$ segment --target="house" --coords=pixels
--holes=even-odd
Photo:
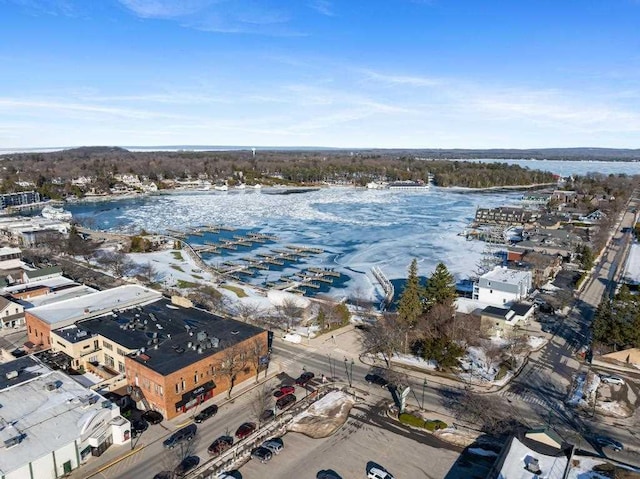
[[[0,437],[4,446],[0,448],[0,467],[3,479],[57,478],[69,474],[92,456],[99,456],[111,446],[129,446],[131,439],[131,424],[120,415],[119,408],[95,392],[84,387],[59,371],[54,371],[32,356],[26,356],[0,365],[0,403],[2,407],[2,425]]]
[[[63,275],[62,269],[58,266],[52,266],[34,270],[25,270],[23,274],[23,283],[27,284],[32,283],[36,281],[40,281],[54,278],[59,277]]]
[[[532,275],[532,288],[538,288],[554,278],[561,269],[562,260],[562,256],[542,253],[534,251],[523,250],[516,247],[508,251],[508,267],[515,269],[521,269],[531,271]]]
[[[532,275],[530,271],[519,271],[500,266],[497,267],[481,276],[478,280],[474,288],[474,298],[482,302],[497,306],[501,306],[522,300],[526,298],[532,286]]]
[[[21,327],[25,325],[24,312],[24,307],[20,304],[12,301],[0,295],[0,329],[8,329]]]
[[[540,478],[553,479],[564,479],[571,468],[571,459],[574,453],[574,446],[563,441],[561,437],[553,430],[549,428],[528,429],[522,429],[508,439],[502,450],[488,474],[487,479],[536,479]]]
[[[481,327],[481,332],[485,335],[506,338],[511,336],[516,326],[530,319],[533,315],[535,309],[533,305],[522,303],[516,303],[507,308],[502,308],[494,306],[485,307],[480,313]]]

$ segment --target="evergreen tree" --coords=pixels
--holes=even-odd
[[[413,259],[409,267],[408,273],[408,277],[401,295],[398,302],[398,318],[401,323],[410,326],[414,326],[423,311],[421,293],[421,289],[417,272],[417,260]]]
[[[453,304],[456,298],[456,293],[455,280],[453,276],[442,262],[440,262],[432,275],[428,280],[425,292],[426,307],[429,309],[436,304],[447,306],[453,308]]]

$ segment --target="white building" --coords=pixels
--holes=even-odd
[[[12,301],[0,295],[0,329],[6,329],[22,327],[25,324],[24,309],[23,305]]]
[[[513,270],[499,266],[480,277],[478,281],[474,286],[473,298],[485,303],[497,306],[501,306],[525,299],[532,287],[532,273],[528,271]]]
[[[5,270],[17,269],[22,267],[22,253],[19,248],[7,247],[2,247],[0,250],[0,269]]]
[[[44,479],[61,477],[75,469],[92,456],[100,456],[109,446],[129,444],[131,435],[130,423],[120,415],[119,408],[95,392],[85,388],[59,371],[53,371],[30,355],[0,365],[0,471],[3,479]]]

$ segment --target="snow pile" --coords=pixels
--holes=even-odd
[[[537,350],[544,346],[548,341],[547,339],[542,337],[536,336],[530,336],[528,339],[528,346],[533,350]]]
[[[575,407],[589,407],[589,403],[591,402],[600,383],[600,377],[597,375],[590,372],[588,373],[581,373],[576,376],[570,396],[566,403],[567,405]]]
[[[392,360],[393,363],[397,363],[421,369],[434,370],[438,368],[437,362],[433,360],[426,360],[422,358],[415,356],[396,353],[393,355]]]
[[[459,375],[462,379],[472,382],[494,382],[500,368],[500,357],[490,360],[486,357],[484,349],[479,347],[469,347],[464,357],[460,361],[461,369],[465,372]]]
[[[468,452],[475,455],[491,457],[497,457],[498,455],[499,454],[494,451],[488,450],[480,448],[470,448],[469,447]]]
[[[597,412],[610,416],[621,417],[627,417],[631,416],[633,412],[629,408],[628,406],[620,402],[616,401],[599,401],[596,406]]]
[[[288,427],[288,430],[301,433],[313,438],[322,438],[330,436],[342,426],[346,421],[351,408],[355,403],[354,399],[349,395],[341,391],[332,391],[311,405],[307,410],[296,416]]]
[[[595,458],[578,456],[574,456],[572,463],[572,466],[568,474],[567,479],[609,479],[609,476],[597,472],[593,472],[593,467],[604,464],[606,462]]]
[[[463,431],[454,427],[447,427],[447,428],[435,431],[434,431],[433,435],[446,442],[462,447],[467,447],[473,444],[477,441],[479,434],[474,434],[468,431]]]

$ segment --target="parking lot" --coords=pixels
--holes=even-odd
[[[366,478],[366,464],[372,461],[384,467],[398,479],[431,478],[445,478],[461,452],[447,448],[440,448],[437,440],[427,434],[409,430],[380,414],[375,408],[372,412],[363,407],[353,408],[347,422],[332,436],[322,439],[313,439],[298,433],[287,433],[283,438],[285,446],[283,451],[264,464],[252,459],[240,469],[243,479],[262,479],[266,477],[275,477],[283,479],[315,479],[318,471],[330,469],[335,471],[344,479]],[[420,453],[416,454],[416,448],[420,446]]]

